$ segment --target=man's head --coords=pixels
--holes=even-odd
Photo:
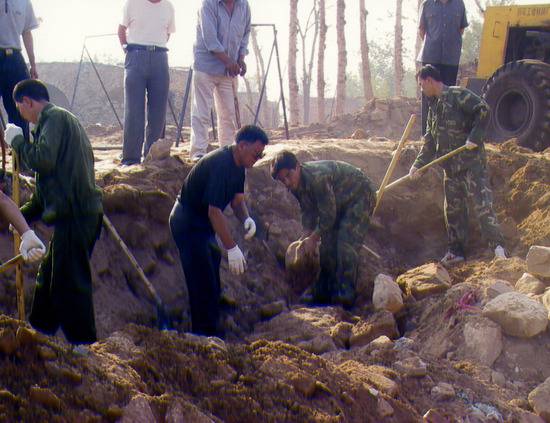
[[[237,133],[235,137],[236,147],[234,150],[235,159],[238,166],[250,168],[260,159],[264,156],[263,150],[269,141],[267,134],[259,127],[252,125],[248,125],[241,128]]]
[[[16,84],[13,93],[13,98],[22,117],[29,122],[36,124],[41,111],[49,103],[49,94],[45,84],[38,80],[30,79],[26,79]]]
[[[418,83],[420,86],[423,94],[428,97],[433,97],[437,96],[441,93],[443,86],[442,78],[440,73],[434,66],[430,65],[425,65],[418,71],[416,76]]]
[[[274,179],[279,181],[284,184],[287,189],[294,191],[298,188],[300,181],[301,169],[300,164],[296,156],[292,152],[284,150],[277,154],[271,164],[271,174]]]

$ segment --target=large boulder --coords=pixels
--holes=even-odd
[[[541,303],[530,298],[525,295],[518,292],[508,292],[497,297],[485,305],[482,314],[500,325],[505,334],[522,338],[531,338],[546,330],[548,323],[548,313],[545,308]]]
[[[529,251],[527,255],[527,266],[528,272],[541,277],[550,277],[550,247],[540,246],[532,246]]]
[[[397,282],[400,287],[406,291],[407,295],[412,295],[417,301],[427,297],[444,292],[451,287],[451,279],[449,274],[445,268],[439,264],[434,263],[430,263],[408,271],[398,277]]]
[[[520,279],[516,283],[515,287],[517,291],[524,294],[528,294],[539,295],[543,293],[546,287],[546,285],[537,278],[529,273],[524,273]]]
[[[489,301],[504,293],[514,291],[514,286],[509,282],[505,280],[499,279],[495,279],[487,284],[484,290],[485,296]]]
[[[547,422],[550,422],[550,378],[548,378],[540,385],[530,392],[528,399],[529,403],[535,412]]]
[[[486,318],[480,317],[478,318],[469,320],[465,325],[463,331],[465,342],[465,355],[477,362],[485,366],[491,367],[502,351],[503,346],[501,326]]]
[[[398,313],[403,307],[403,301],[401,289],[400,289],[398,284],[394,281],[392,277],[384,274],[380,274],[375,278],[374,285],[374,289],[372,301],[375,309],[378,310],[386,310],[392,313]]]
[[[380,311],[369,317],[368,320],[362,320],[355,324],[352,329],[349,341],[350,347],[359,347],[364,346],[379,337],[384,335],[391,339],[396,339],[399,335],[396,323],[393,314],[387,311]]]

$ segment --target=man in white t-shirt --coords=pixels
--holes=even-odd
[[[25,139],[29,139],[28,122],[21,117],[12,98],[13,89],[18,82],[26,79],[38,77],[36,68],[33,44],[32,30],[38,27],[39,23],[35,16],[31,0],[2,0],[0,4],[0,94],[10,122],[22,128]],[[30,67],[30,73],[22,53],[22,39],[26,50]]]
[[[124,6],[122,20],[118,30],[119,40],[126,55],[125,62],[125,100],[123,152],[121,165],[140,164],[142,156],[146,156],[152,144],[158,140],[162,135],[165,123],[169,89],[169,70],[166,44],[171,34],[175,32],[175,19],[174,8],[169,0],[127,0]],[[144,137],[146,93],[147,95],[147,126]]]

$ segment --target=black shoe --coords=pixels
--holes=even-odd
[[[139,165],[140,163],[140,161],[138,160],[134,160],[126,159],[121,161],[120,166],[126,166]]]

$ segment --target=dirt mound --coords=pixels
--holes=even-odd
[[[259,237],[245,242],[240,224],[231,217],[231,229],[248,260],[248,272],[240,278],[231,275],[222,259],[223,320],[228,334],[227,343],[182,333],[189,329],[187,294],[177,252],[166,223],[175,198],[192,165],[188,160],[188,144],[173,149],[171,158],[118,169],[118,150],[97,150],[97,182],[104,190],[105,211],[166,303],[174,332],[157,332],[154,303],[113,239],[104,230],[92,257],[97,328],[102,340],[93,346],[90,357],[74,356],[62,340],[34,335],[17,337],[17,322],[5,317],[0,322],[0,374],[5,383],[0,395],[0,413],[10,421],[64,420],[77,421],[179,421],[293,421],[418,421],[430,407],[454,421],[476,414],[501,416],[495,421],[520,421],[529,391],[550,375],[550,362],[530,358],[548,342],[547,333],[526,341],[501,334],[501,351],[495,358],[482,345],[467,343],[478,330],[499,332],[479,311],[489,300],[488,288],[496,280],[505,280],[512,288],[526,269],[523,259],[531,244],[550,245],[549,154],[535,154],[512,143],[488,147],[489,167],[498,217],[503,224],[509,251],[517,258],[493,262],[473,224],[468,261],[450,272],[451,286],[447,291],[419,300],[405,296],[405,309],[396,314],[374,311],[371,301],[374,277],[381,272],[396,277],[408,270],[439,257],[446,251],[441,174],[437,169],[429,172],[417,184],[409,183],[387,193],[364,243],[381,257],[361,250],[357,305],[349,313],[337,308],[314,309],[296,306],[296,294],[285,278],[284,263],[286,248],[301,232],[298,204],[283,186],[270,178],[268,162],[280,149],[292,149],[301,160],[339,159],[361,168],[378,185],[382,179],[397,143],[389,140],[303,139],[273,142],[268,148],[266,157],[248,172],[246,193],[249,207],[257,222]],[[5,314],[14,316],[16,308],[13,274],[0,274],[0,303]],[[421,144],[409,143],[395,172],[394,179],[406,174]],[[115,130],[98,131],[93,144],[105,146],[121,134]],[[29,306],[36,267],[25,266],[27,302]],[[4,231],[0,250],[1,258],[11,257],[11,242]],[[47,239],[50,229],[38,224],[38,234]]]

